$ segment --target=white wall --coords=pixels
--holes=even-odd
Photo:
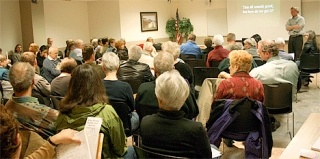
[[[320,25],[319,27],[320,21],[320,0],[305,0],[303,4],[302,2],[302,11],[301,15],[305,18],[306,23],[305,27],[305,31],[312,30],[313,30],[317,33],[316,34],[320,35]]]
[[[82,39],[85,43],[89,43],[90,38],[89,34],[88,15],[88,9],[86,1],[44,1],[44,13],[45,23],[46,37],[42,37],[45,39],[49,37],[53,38],[53,45],[57,47],[65,47],[65,41],[68,39]]]
[[[22,38],[20,18],[20,14],[19,1],[15,0],[1,0],[0,3],[0,48],[2,48],[3,52],[9,52],[10,50],[14,50],[15,45],[19,43],[22,43]]]
[[[98,37],[96,38],[107,37],[117,39],[121,38],[120,18],[119,5],[119,1],[117,0],[110,0],[106,1],[89,1],[88,3],[89,33],[90,37]]]
[[[149,37],[153,37],[154,39],[161,38],[166,38],[169,36],[165,33],[165,29],[166,21],[172,16],[171,9],[171,5],[165,0],[119,0],[120,12],[121,37],[126,39],[126,41],[144,41]],[[140,12],[157,12],[158,18],[158,31],[142,32],[141,33],[140,16]]]
[[[47,43],[46,31],[44,13],[44,5],[42,0],[38,0],[38,2],[37,4],[33,3],[31,3],[32,21],[33,31],[33,36],[34,40],[33,41],[39,45],[39,48],[42,45],[46,45]]]

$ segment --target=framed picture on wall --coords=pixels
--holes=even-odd
[[[141,29],[141,32],[153,31],[157,31],[158,29],[158,25],[157,12],[140,12]]]

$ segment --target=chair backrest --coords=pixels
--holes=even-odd
[[[185,157],[181,157],[173,156],[157,153],[150,151],[147,150],[143,148],[139,147],[135,145],[133,145],[135,151],[137,155],[138,159],[152,158],[163,159],[185,159]]]
[[[318,71],[320,67],[319,53],[303,53],[305,54],[301,54],[300,59],[300,68],[301,70],[312,71]]]
[[[151,115],[157,113],[159,110],[159,108],[154,106],[142,105],[143,104],[136,103],[136,110],[139,116],[140,121],[141,121],[143,117],[147,115]]]
[[[292,85],[289,83],[282,83],[278,84],[264,84],[264,96],[265,94],[264,104],[267,108],[270,114],[277,114],[288,113],[292,112]]]
[[[203,81],[207,78],[217,78],[220,72],[221,71],[217,68],[213,67],[195,67],[194,69],[193,67],[194,77],[194,81],[195,85],[202,86]]]
[[[221,61],[211,61],[211,67],[218,67]]]
[[[122,121],[126,136],[131,136],[131,114],[129,110],[130,110],[128,105],[126,103],[119,101],[110,101],[110,103],[115,110],[118,115]]]
[[[54,107],[54,109],[59,110],[60,110],[60,106],[59,105],[61,101],[63,98],[62,96],[58,96],[50,95],[51,100]]]
[[[142,84],[142,80],[138,79],[134,79],[132,80],[120,80],[128,83],[129,83],[130,87],[131,86],[133,93],[134,94],[136,94],[140,85]]]
[[[183,60],[190,59],[197,59],[196,55],[190,54],[180,54],[180,58]]]
[[[192,70],[193,70],[194,67],[205,67],[205,63],[207,63],[202,59],[187,59],[183,61],[185,62],[185,63],[189,65]]]

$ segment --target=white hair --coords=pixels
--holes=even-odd
[[[218,35],[214,35],[213,39],[213,43],[217,46],[223,45],[224,41],[223,36],[219,34]]]
[[[254,47],[258,46],[257,45],[257,43],[254,38],[249,38],[243,41],[245,42],[243,43],[247,43]]]
[[[76,47],[81,47],[79,46],[83,45],[84,42],[82,41],[84,40],[78,39],[74,41],[76,42],[75,43]]]
[[[173,55],[174,59],[177,59],[180,55],[180,47],[178,43],[169,41],[164,43],[163,43],[161,47],[162,47],[162,51],[170,53]]]
[[[151,42],[145,42],[143,46],[143,50],[148,51],[152,50],[150,51],[152,51],[154,47],[153,48],[153,43]]]
[[[172,70],[162,74],[156,79],[156,83],[155,92],[157,99],[161,101],[161,103],[158,107],[163,108],[166,110],[180,110],[180,109],[189,95],[189,91],[190,93],[189,87],[185,79],[180,75],[178,71],[174,70]]]
[[[283,38],[279,37],[275,40],[275,43],[276,45],[285,44],[285,42]]]
[[[107,72],[111,72],[115,71],[119,68],[120,62],[119,58],[115,53],[111,52],[109,52],[105,53],[102,57],[102,65],[106,70]]]
[[[167,52],[162,52],[158,54],[154,59],[154,64],[155,70],[159,75],[167,71],[170,71],[174,69],[174,59],[173,55]]]
[[[130,47],[128,51],[128,59],[131,60],[137,61],[141,58],[142,52],[142,50],[140,46],[134,45]]]

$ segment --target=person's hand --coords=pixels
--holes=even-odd
[[[231,75],[226,72],[223,71],[219,73],[218,78],[223,78],[228,79],[226,78],[231,78]]]
[[[74,135],[79,132],[71,129],[65,129],[63,130],[57,134],[51,137],[50,138],[51,141],[55,144],[63,144],[76,143],[80,143],[81,141],[74,136]]]

